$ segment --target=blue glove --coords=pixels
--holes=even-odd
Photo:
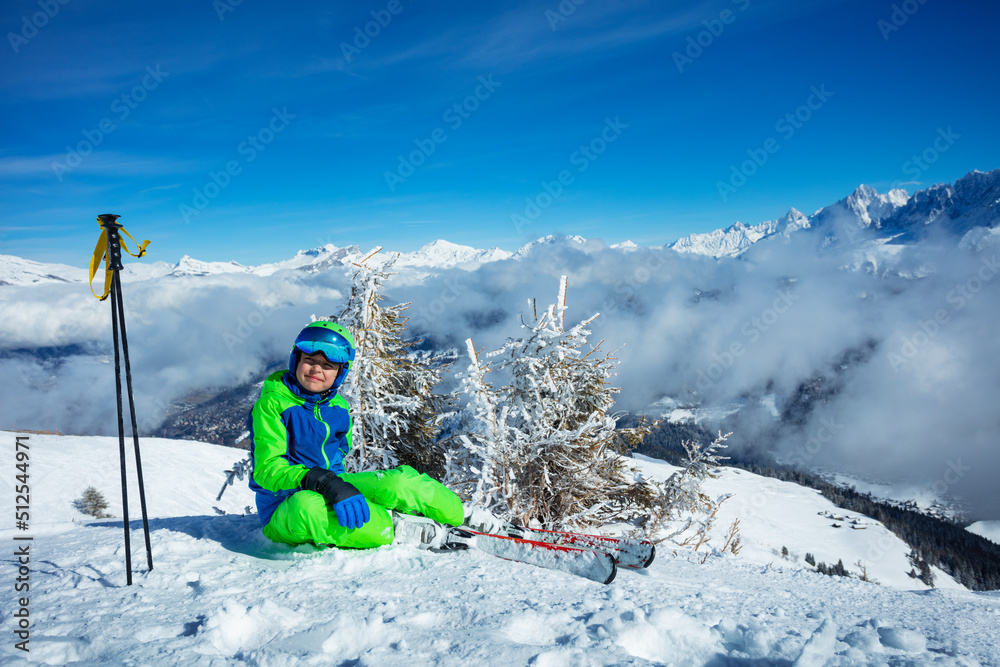
[[[341,526],[351,530],[361,527],[370,520],[370,509],[364,496],[360,494],[351,497],[336,504],[333,508],[337,515],[337,519]]]
[[[336,513],[337,519],[341,526],[351,530],[361,527],[370,520],[370,511],[367,501],[356,488],[331,471],[317,467],[311,469],[305,476],[301,482],[301,487],[306,490],[314,491],[321,494]]]

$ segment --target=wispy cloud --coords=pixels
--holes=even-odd
[[[65,159],[65,154],[53,154],[37,156],[9,156],[0,158],[0,176],[9,177],[32,177],[40,175],[52,176],[53,172],[52,163]]]
[[[79,166],[73,167],[72,173],[119,176],[126,175],[158,175],[184,173],[201,170],[204,166],[194,160],[183,160],[115,152],[105,151],[88,155],[81,160]],[[0,176],[11,178],[22,177],[27,178],[54,177],[57,172],[53,164],[65,164],[67,160],[67,153],[32,156],[9,156],[0,158]]]
[[[489,263],[477,271],[451,271],[390,282],[385,293],[391,303],[410,302],[411,331],[440,347],[460,347],[468,335],[490,350],[518,331],[519,315],[529,297],[554,297],[560,274],[570,276],[569,316],[583,318],[600,311],[592,337],[620,350],[619,406],[649,412],[651,402],[666,396],[685,404],[721,410],[744,406],[733,425],[742,442],[758,442],[788,456],[827,424],[837,427],[810,455],[809,462],[899,478],[928,487],[949,470],[949,461],[976,467],[949,491],[995,507],[995,476],[1000,473],[1000,454],[988,446],[996,434],[995,397],[1000,393],[998,341],[982,334],[1000,328],[1000,282],[993,278],[998,235],[985,233],[981,249],[956,249],[954,240],[893,247],[863,244],[818,248],[820,239],[809,232],[768,241],[741,259],[720,261],[647,247],[623,254],[596,242],[539,244],[527,260]],[[346,291],[346,272],[337,268],[316,274],[228,275],[181,281],[163,280],[131,284],[128,293],[134,370],[147,419],[154,420],[177,397],[206,386],[225,386],[245,379],[282,355],[296,323],[312,314],[336,312]],[[107,365],[82,355],[59,365],[27,356],[0,358],[0,371],[11,380],[0,388],[5,414],[67,431],[89,431],[114,422],[106,402]],[[106,346],[106,316],[78,295],[77,286],[6,287],[0,309],[0,339],[7,350],[72,344]],[[826,390],[813,406],[780,431],[768,406],[795,407],[803,392]],[[270,314],[234,354],[226,348],[226,336],[264,303]],[[329,239],[314,222],[315,245],[349,245],[352,227],[331,224]],[[448,309],[428,308],[448,289]],[[878,271],[852,270],[861,256]],[[79,393],[78,386],[98,387],[102,391]],[[923,270],[920,280],[904,277]]]
[[[139,194],[142,194],[154,191],[175,189],[180,187],[184,184],[178,183],[171,184],[151,187],[140,191]]]
[[[672,10],[666,17],[660,9],[650,12],[646,3],[582,4],[557,30],[553,30],[542,6],[536,5],[515,8],[485,20],[460,25],[432,33],[430,37],[378,57],[358,58],[358,66],[363,69],[387,67],[405,62],[427,59],[441,60],[453,68],[504,71],[519,68],[529,63],[560,61],[567,66],[578,66],[580,56],[597,56],[609,50],[637,44],[688,29],[703,17],[701,13],[692,9]],[[556,10],[559,4],[553,4],[548,10]]]

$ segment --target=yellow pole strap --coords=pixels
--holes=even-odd
[[[107,249],[107,231],[98,219],[99,224],[102,230],[90,262],[89,277],[90,288],[95,297],[103,301],[108,297],[111,287],[112,276]],[[146,240],[140,244],[123,227],[119,227],[120,231],[130,238],[137,247],[137,254],[130,251],[122,238],[121,246],[126,252],[136,258],[142,258],[150,241]],[[98,297],[93,287],[93,280],[103,258],[105,266],[105,278],[103,295]]]

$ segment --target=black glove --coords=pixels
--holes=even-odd
[[[338,521],[343,527],[353,530],[367,523],[370,518],[370,511],[366,499],[354,486],[340,478],[337,474],[323,468],[313,467],[302,480],[301,487],[306,490],[314,491],[322,495],[327,502],[336,513]]]

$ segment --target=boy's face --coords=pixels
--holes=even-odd
[[[321,353],[316,353],[309,355],[300,352],[295,377],[303,388],[310,392],[321,393],[330,389],[341,370],[341,364],[332,363]]]

